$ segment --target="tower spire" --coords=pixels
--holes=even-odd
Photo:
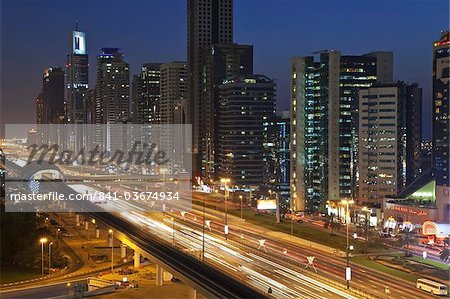
[[[76,20],[75,32],[76,31],[78,31],[78,22],[80,21]]]

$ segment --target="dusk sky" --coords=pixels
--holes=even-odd
[[[234,42],[244,44],[254,44],[254,71],[277,80],[277,110],[289,109],[289,83],[290,59],[294,56],[308,55],[316,50],[333,49],[340,50],[345,54],[359,54],[377,50],[394,50],[395,79],[410,82],[418,82],[423,89],[424,105],[424,139],[430,139],[432,48],[432,42],[440,38],[440,31],[449,27],[449,5],[447,0],[416,1],[412,0],[385,1],[351,0],[346,1],[266,0],[234,0]],[[79,29],[87,33],[88,50],[90,62],[90,88],[95,86],[95,58],[101,47],[120,47],[125,54],[125,59],[131,64],[131,74],[137,73],[144,62],[186,61],[186,0],[99,1],[57,1],[1,0],[1,123],[35,123],[35,99],[41,89],[43,68],[51,66],[64,66],[69,47],[69,33],[74,29],[75,21],[79,19]]]

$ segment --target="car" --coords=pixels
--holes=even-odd
[[[58,222],[56,220],[52,219],[50,221],[51,226],[52,225],[57,226],[58,224]]]
[[[75,236],[72,235],[74,234],[72,234],[65,232],[61,234],[63,237],[70,237],[70,238]]]
[[[59,225],[58,230],[63,233],[67,232],[67,229],[65,227],[61,226],[60,227]]]

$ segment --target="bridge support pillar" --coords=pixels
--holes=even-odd
[[[121,244],[121,253],[120,257],[123,259],[127,258],[126,257],[126,253],[127,245],[125,244]]]
[[[75,215],[76,221],[76,226],[80,226],[80,215],[78,214]]]
[[[139,268],[140,266],[140,257],[141,257],[140,253],[135,250],[134,253],[134,268]],[[122,257],[122,253],[121,251],[121,255]],[[124,249],[124,247],[121,248]]]
[[[99,238],[100,236],[100,231],[97,227],[96,232],[96,238]]]
[[[87,221],[85,221],[85,230],[88,230],[89,226],[89,222]]]
[[[163,284],[163,268],[161,266],[157,265],[156,266],[156,285],[158,286],[162,286]]]
[[[196,299],[196,294],[197,296],[196,290],[192,288],[190,288],[189,291],[189,299]]]

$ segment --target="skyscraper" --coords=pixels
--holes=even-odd
[[[95,124],[108,124],[108,129],[102,131],[101,136],[96,136],[97,142],[104,147],[104,150],[113,151],[116,149],[124,149],[127,144],[127,133],[118,125],[128,123],[130,111],[129,106],[130,83],[129,64],[124,60],[123,53],[119,52],[120,48],[102,48],[100,53],[97,58],[97,81],[95,91],[95,102],[96,109]]]
[[[204,150],[201,157],[202,161],[202,168],[204,176],[208,178],[213,178],[217,174],[219,145],[217,121],[219,104],[219,87],[225,80],[234,78],[240,75],[248,75],[253,74],[253,46],[249,45],[240,45],[239,44],[215,44],[205,51],[205,66],[201,81],[204,82],[202,90],[202,99],[204,100],[205,138]]]
[[[36,124],[47,124],[48,122],[48,111],[44,101],[43,98],[42,92],[37,96],[36,101]]]
[[[66,108],[66,119],[67,123],[76,124],[86,124],[87,110],[88,82],[89,77],[88,68],[89,67],[87,50],[86,33],[76,30],[71,33],[71,48],[70,52],[67,56],[67,62],[66,66],[67,70],[67,80],[66,87],[67,91]]]
[[[432,127],[433,139],[433,149],[432,153],[433,161],[433,172],[436,179],[436,184],[440,186],[450,186],[450,165],[449,161],[450,157],[450,105],[449,101],[450,77],[450,32],[446,31],[441,33],[441,38],[433,44],[433,119]]]
[[[184,139],[188,137],[180,133],[180,126],[169,126],[176,124],[186,124],[187,86],[187,67],[186,62],[172,62],[162,64],[160,68],[160,72],[161,82],[160,86],[161,96],[160,105],[161,125],[161,131],[160,140],[162,148],[171,150],[168,154],[169,159],[167,166],[170,173],[184,169],[184,163],[185,159],[183,150],[181,150],[180,145],[191,144]]]
[[[187,49],[188,67],[189,121],[192,125],[193,133],[193,172],[197,174],[201,172],[201,168],[202,156],[206,149],[207,138],[206,133],[207,111],[204,111],[207,107],[201,93],[202,87],[202,83],[201,79],[205,64],[204,57],[205,50],[209,50],[213,44],[224,44],[233,42],[233,0],[187,0]]]
[[[62,68],[58,67],[54,67],[52,68],[48,68],[44,70],[43,76],[42,99],[46,108],[47,118],[48,116],[47,122],[55,124],[63,123],[65,115],[64,110],[64,98],[65,94],[64,87],[64,72]]]
[[[132,87],[132,122],[139,124],[156,124],[160,122],[160,100],[161,96],[160,91],[160,71],[161,63],[147,63],[142,66],[140,74],[133,76]]]
[[[419,177],[421,145],[421,113],[422,91],[417,84],[408,85],[403,82],[394,83],[374,84],[371,88],[359,90],[359,163],[360,169],[359,173],[360,179],[358,200],[360,204],[381,203],[383,198],[387,196],[394,196],[401,192],[406,187]]]
[[[344,56],[338,51],[325,51],[320,53],[319,60],[315,61],[314,56],[297,57],[292,60],[291,97],[291,208],[295,210],[305,210],[312,211],[323,210],[327,200],[349,199],[355,196],[357,181],[357,167],[358,89],[370,87],[374,82],[392,82],[392,52],[374,52],[359,56]]]
[[[218,116],[218,127],[220,139],[219,148],[219,177],[230,178],[233,186],[242,189],[248,189],[254,186],[261,186],[264,182],[265,173],[267,166],[264,162],[265,150],[264,144],[268,133],[265,129],[264,123],[272,119],[274,115],[275,105],[275,82],[263,75],[244,75],[225,81],[220,87],[220,106]]]
[[[101,109],[97,113],[96,117],[97,123],[110,124],[121,124],[129,122],[129,103],[130,85],[129,64],[124,60],[123,53],[119,52],[120,48],[102,48],[100,53],[97,58],[97,73],[96,96],[96,101]]]
[[[276,136],[275,143],[276,155],[275,153],[276,165],[275,169],[276,179],[275,181],[276,185],[276,190],[279,194],[281,198],[286,199],[290,199],[290,116],[289,111],[282,111],[278,113],[275,119]]]
[[[186,62],[171,62],[162,64],[160,68],[161,86],[161,98],[160,102],[161,112],[161,124],[186,124],[187,86],[187,67]]]

